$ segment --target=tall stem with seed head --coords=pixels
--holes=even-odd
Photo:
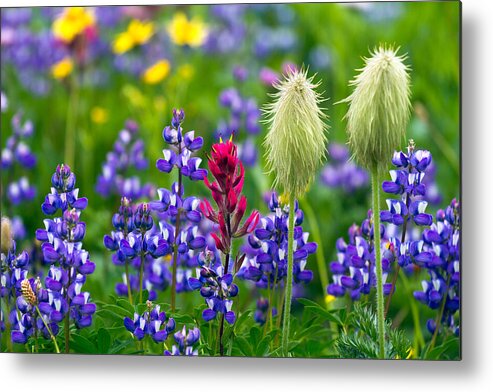
[[[385,358],[385,340],[384,325],[385,321],[384,316],[384,302],[383,279],[383,273],[381,253],[381,241],[380,218],[380,202],[379,179],[378,170],[374,169],[371,173],[372,185],[372,202],[373,220],[374,242],[375,261],[377,284],[377,290],[376,294],[377,302],[378,337],[379,357],[381,359]]]
[[[284,304],[283,319],[282,346],[282,352],[283,356],[288,356],[288,351],[290,324],[290,313],[292,297],[293,268],[294,229],[294,215],[295,217],[294,209],[295,205],[294,196],[290,196],[289,203],[289,211],[288,234],[288,265],[286,287],[286,299]]]
[[[325,135],[326,127],[324,121],[326,116],[319,107],[321,96],[315,91],[319,84],[313,82],[313,77],[308,78],[305,70],[300,71],[290,69],[284,79],[275,85],[277,92],[273,95],[274,101],[266,107],[267,122],[270,128],[264,142],[269,173],[273,173],[275,177],[273,185],[274,189],[281,188],[289,203],[288,242],[288,262],[284,298],[283,324],[281,345],[283,357],[289,355],[289,346],[291,303],[293,279],[295,204],[295,199],[304,195],[315,176],[325,157],[327,139]]]

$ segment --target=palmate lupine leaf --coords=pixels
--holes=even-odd
[[[350,332],[341,334],[336,343],[336,347],[339,353],[342,358],[365,358],[370,359],[379,357],[377,315],[369,306],[363,306],[360,304],[355,304],[354,309],[349,318],[349,324],[352,329]],[[407,358],[410,352],[411,345],[402,331],[392,328],[390,322],[386,321],[385,326],[385,358],[394,359],[400,359]]]

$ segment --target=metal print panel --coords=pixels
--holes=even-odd
[[[1,8],[1,308],[0,312],[1,352],[186,356],[208,356],[460,360],[461,251],[460,192],[460,2],[328,3]]]

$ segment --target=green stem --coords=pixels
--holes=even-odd
[[[5,311],[4,315],[5,321],[5,325],[6,329],[5,330],[5,334],[7,337],[6,342],[7,340],[7,352],[13,352],[13,348],[11,338],[10,340],[10,335],[11,325],[9,319],[10,312],[9,299],[8,301],[9,296],[8,295],[4,298],[5,304]],[[0,299],[0,303],[1,305],[1,301]],[[0,340],[0,344],[1,346],[1,342]]]
[[[65,148],[64,163],[68,165],[73,168],[75,157],[75,133],[79,96],[79,91],[77,79],[75,74],[71,76],[70,86],[69,84],[70,94],[69,101],[67,107],[67,111],[65,144]]]
[[[65,347],[65,353],[69,353],[70,349],[69,344],[70,346],[70,310],[69,310],[68,310],[65,316],[64,321],[64,325]],[[69,271],[69,276],[68,283],[65,289],[65,297],[68,307],[68,309],[70,309],[71,302],[68,295],[68,287],[70,287],[71,283],[71,278],[72,270]]]
[[[51,339],[55,345],[56,353],[60,353],[60,352],[56,339],[53,334],[51,330],[42,316],[37,306],[35,306],[37,312],[42,321],[50,335]],[[68,352],[67,350],[66,352]]]
[[[178,244],[180,232],[180,227],[181,209],[179,208],[176,218],[175,229],[175,241],[173,254],[172,267],[172,273],[171,296],[171,310],[173,314],[175,312],[176,304],[176,295],[177,275],[178,253]],[[181,170],[178,170],[178,192],[182,197],[181,193],[182,181],[182,177]],[[179,146],[179,154],[181,154],[181,146]]]
[[[288,357],[288,350],[290,327],[290,319],[292,295],[293,273],[293,264],[294,242],[294,219],[295,215],[294,210],[294,195],[289,195],[289,212],[288,235],[288,267],[287,271],[283,318],[282,343],[282,353],[284,357]]]
[[[439,312],[436,319],[435,324],[436,324],[435,331],[434,331],[430,345],[428,348],[426,353],[427,353],[434,348],[438,334],[440,328],[443,315],[447,297],[447,292],[446,292],[443,297]],[[450,274],[447,280],[447,286],[445,287],[450,287]]]
[[[328,275],[327,266],[326,266],[322,240],[319,227],[316,216],[309,202],[300,201],[302,209],[306,213],[313,237],[314,241],[318,244],[316,255],[317,262],[317,266],[319,274],[322,287],[322,293],[325,298],[327,286],[329,285],[328,279]]]
[[[414,357],[418,356],[421,348],[424,347],[425,343],[420,324],[420,320],[419,311],[415,301],[411,300],[410,302],[410,306],[413,319],[414,329],[414,336],[415,340],[414,347]],[[403,285],[405,291],[408,296],[412,296],[412,291],[405,273],[402,269],[400,272],[400,278]]]
[[[385,323],[384,312],[383,274],[381,255],[381,248],[380,213],[380,197],[379,182],[378,169],[374,168],[371,173],[372,187],[372,205],[373,217],[374,239],[374,246],[376,270],[377,284],[376,292],[377,306],[378,335],[379,357],[381,359],[385,359],[385,338],[384,323]]]
[[[125,261],[125,271],[127,287],[129,301],[133,306],[133,300],[131,288],[129,271],[128,262],[129,261]]]
[[[143,283],[144,268],[145,262],[145,253],[143,252],[141,252],[140,258],[140,262],[139,281],[139,303],[142,303],[143,301],[143,287],[142,289]],[[144,238],[144,233],[142,235],[143,237],[141,238]]]

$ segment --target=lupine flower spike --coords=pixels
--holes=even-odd
[[[269,124],[269,131],[265,139],[266,156],[269,172],[275,174],[273,187],[283,192],[289,201],[288,248],[288,263],[282,334],[282,352],[284,356],[288,356],[288,344],[293,275],[293,255],[295,208],[295,199],[303,196],[313,179],[318,168],[322,165],[325,155],[327,139],[325,133],[327,127],[324,121],[326,117],[319,105],[322,100],[321,95],[315,91],[320,83],[313,83],[313,76],[308,79],[306,70],[294,70],[290,68],[283,80],[273,86],[278,90],[273,96],[274,101],[268,105],[264,111],[267,117],[266,123]]]
[[[203,138],[195,135],[195,130],[184,133],[182,125],[185,119],[185,112],[181,109],[174,109],[171,124],[163,129],[162,136],[169,148],[163,149],[163,158],[158,159],[156,163],[157,169],[165,173],[171,173],[173,169],[177,169],[178,182],[173,184],[171,192],[163,188],[158,189],[160,200],[151,204],[156,211],[166,213],[168,219],[161,221],[162,230],[166,237],[174,231],[174,238],[172,262],[171,307],[173,313],[175,308],[178,280],[177,273],[178,264],[181,260],[183,255],[188,251],[203,250],[205,246],[205,240],[201,237],[192,238],[197,232],[197,223],[202,219],[198,209],[198,199],[191,197],[184,199],[183,177],[187,177],[192,181],[202,181],[207,175],[207,171],[200,168],[201,158],[192,156],[203,147]]]
[[[371,53],[371,57],[365,59],[365,66],[350,84],[355,89],[349,97],[342,101],[351,104],[346,115],[349,144],[355,160],[370,171],[372,179],[373,226],[375,230],[374,236],[376,255],[377,294],[377,308],[379,339],[379,358],[385,358],[384,316],[382,266],[380,243],[380,197],[379,174],[386,166],[393,153],[403,141],[410,112],[410,93],[408,67],[404,64],[405,56],[398,56],[397,51],[390,47],[380,46]]]
[[[62,164],[57,166],[56,170],[51,179],[52,187],[42,206],[43,213],[49,216],[55,215],[59,210],[61,216],[44,220],[45,228],[36,230],[36,238],[42,242],[43,262],[51,266],[45,282],[48,289],[60,297],[57,303],[62,302],[61,309],[64,318],[65,340],[65,352],[69,353],[70,329],[70,320],[74,320],[75,327],[82,328],[92,325],[92,316],[95,312],[96,306],[90,302],[90,293],[81,291],[87,276],[95,271],[95,264],[90,260],[88,252],[82,248],[82,241],[86,232],[86,224],[80,220],[81,212],[87,207],[88,201],[86,197],[78,197],[79,189],[75,188],[76,178],[69,166]]]

